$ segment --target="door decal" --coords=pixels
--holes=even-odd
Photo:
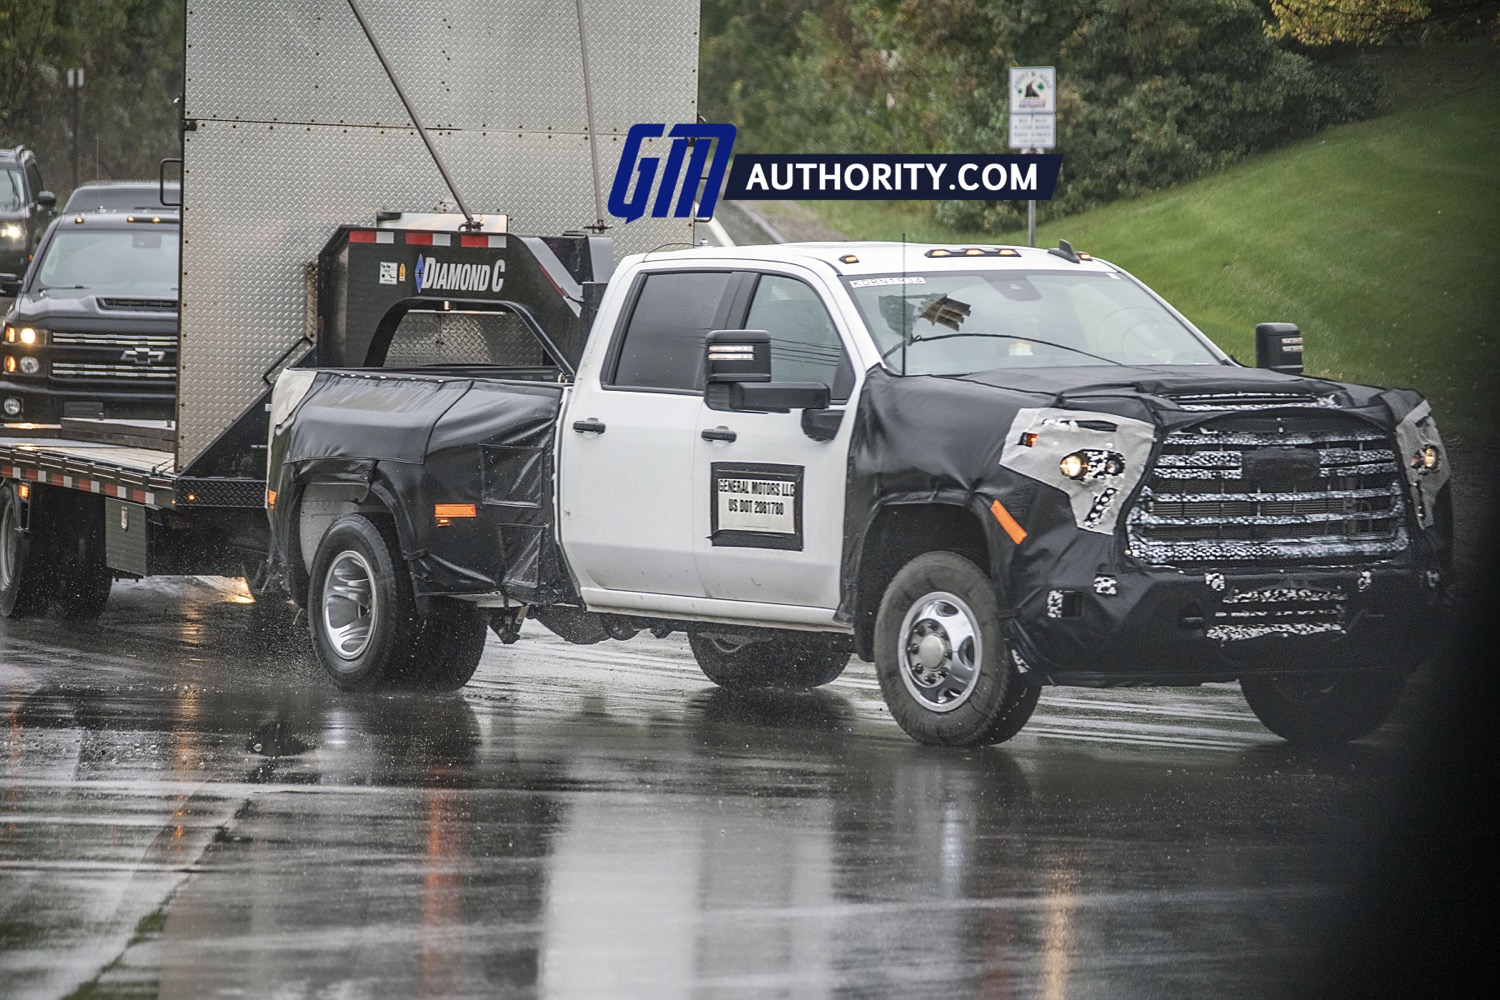
[[[714,546],[724,546],[803,550],[803,519],[802,494],[804,467],[791,465],[734,463],[712,463],[710,489],[711,541]]]

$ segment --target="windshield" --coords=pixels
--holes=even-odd
[[[63,214],[96,211],[133,211],[158,212],[167,207],[175,208],[175,204],[180,200],[179,185],[168,183],[165,191],[172,205],[164,204],[161,199],[161,191],[156,183],[100,186],[85,185],[75,190],[66,203]]]
[[[25,206],[24,190],[21,173],[17,170],[3,169],[0,173],[0,211],[16,211],[21,209]]]
[[[44,253],[37,274],[37,289],[70,288],[94,291],[146,295],[176,295],[178,280],[178,235],[177,231],[153,228],[131,231],[87,231],[61,230],[55,233]]]
[[[899,374],[964,374],[1001,368],[1054,367],[1106,364],[1219,364],[1221,359],[1190,330],[1133,280],[1113,272],[995,270],[963,272],[946,271],[851,277],[844,280],[888,367]]]

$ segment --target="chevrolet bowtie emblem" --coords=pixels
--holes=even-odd
[[[162,362],[165,357],[165,352],[142,345],[125,350],[121,356],[121,360],[131,362],[139,366],[144,366]]]

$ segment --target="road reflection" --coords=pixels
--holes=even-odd
[[[843,995],[1080,996],[1240,990],[1292,975],[1350,864],[1338,851],[1377,792],[1382,749],[1358,746],[1318,756],[1254,744],[1230,753],[1035,741],[964,753],[918,747],[873,713],[857,684],[803,693],[738,693],[706,687],[674,646],[610,646],[583,652],[547,642],[489,650],[477,682],[457,696],[342,696],[309,669],[295,634],[262,634],[245,607],[219,600],[202,605],[179,656],[151,628],[173,613],[146,601],[130,659],[109,652],[106,630],[53,635],[37,625],[27,641],[68,643],[89,666],[21,643],[9,649],[14,672],[0,677],[7,726],[0,801],[0,967],[22,996],[65,993],[78,983],[158,995],[665,997],[734,992],[795,997]],[[1136,730],[1102,715],[1070,725]]]

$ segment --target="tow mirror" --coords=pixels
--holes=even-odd
[[[1262,323],[1256,326],[1256,367],[1291,375],[1300,375],[1304,374],[1303,353],[1303,337],[1298,326],[1290,323]]]
[[[789,412],[794,409],[827,408],[832,390],[823,383],[771,382],[771,354],[770,337],[767,332],[754,330],[721,330],[711,332],[705,337],[706,379],[705,399],[708,406],[714,410],[757,412]]]
[[[707,385],[749,382],[771,382],[770,336],[766,331],[750,330],[719,330],[708,333],[705,339]]]

